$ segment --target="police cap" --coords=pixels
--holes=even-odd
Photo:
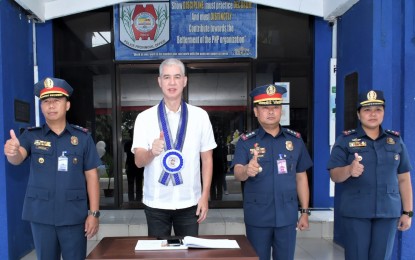
[[[283,94],[287,92],[286,88],[276,85],[272,84],[268,84],[266,85],[260,86],[256,88],[251,91],[250,95],[253,100],[254,105],[264,105],[262,106],[271,105],[280,105],[282,102],[283,98]]]
[[[54,98],[65,97],[69,98],[74,90],[72,88],[65,80],[57,78],[48,77],[38,82],[34,85],[34,92],[35,96],[39,97],[41,100],[52,97]]]
[[[358,108],[359,110],[361,107],[372,106],[383,106],[385,105],[385,101],[383,91],[377,90],[372,90],[363,92],[362,91],[359,95]]]

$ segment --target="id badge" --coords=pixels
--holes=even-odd
[[[60,171],[67,172],[68,170],[68,157],[65,156],[66,151],[65,151],[61,153],[63,154],[62,155],[58,157],[58,171]]]
[[[287,167],[286,160],[282,159],[283,160],[277,160],[278,174],[287,174]]]
[[[288,173],[287,168],[287,163],[285,159],[282,159],[282,155],[281,154],[279,155],[280,159],[277,160],[277,164],[278,174],[286,174]]]

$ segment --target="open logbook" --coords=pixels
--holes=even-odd
[[[181,250],[191,248],[204,248],[219,249],[223,249],[240,248],[236,240],[226,239],[213,239],[199,238],[190,236],[186,236],[182,239],[175,239],[169,240],[171,239],[155,240],[138,240],[134,250]]]

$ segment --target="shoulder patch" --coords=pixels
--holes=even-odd
[[[385,130],[386,133],[397,136],[399,137],[400,135],[401,134],[397,131],[386,129],[388,130]]]
[[[43,127],[37,126],[32,126],[25,128],[29,131],[36,130],[36,129],[40,129]]]
[[[255,136],[256,134],[256,132],[254,131],[251,132],[242,134],[240,137],[243,141],[244,139],[244,141],[249,139]]]
[[[300,133],[287,128],[284,128],[285,132],[296,137],[297,138],[301,138],[301,134]]]
[[[356,129],[350,129],[352,130],[347,130],[343,131],[343,135],[347,136],[352,134],[356,133]]]
[[[73,125],[71,124],[72,127],[80,131],[87,133],[89,130],[88,129],[77,125]]]

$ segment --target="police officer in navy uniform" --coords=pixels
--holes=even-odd
[[[410,173],[412,169],[406,148],[398,132],[383,129],[381,125],[384,118],[385,104],[383,92],[378,90],[370,90],[360,94],[357,110],[357,116],[360,122],[356,129],[345,131],[337,139],[333,147],[328,165],[331,178],[335,183],[342,183],[341,203],[339,207],[341,216],[342,230],[346,260],[368,260],[391,259],[396,230],[404,231],[410,229],[413,212],[412,190]]]
[[[285,260],[294,259],[296,236],[296,230],[306,230],[309,226],[308,217],[310,213],[309,207],[309,190],[306,170],[312,166],[312,162],[305,145],[299,133],[283,127],[279,124],[282,113],[282,96],[287,90],[282,87],[271,84],[255,88],[250,95],[253,99],[254,113],[258,120],[260,126],[255,131],[242,135],[236,146],[232,164],[236,180],[245,181],[243,208],[247,237],[261,260],[269,260],[271,252],[274,260]],[[298,211],[299,207],[298,198],[300,203],[300,215]]]
[[[27,128],[18,139],[13,130],[10,130],[10,139],[5,142],[4,152],[9,162],[14,165],[19,165],[28,157],[30,161],[30,174],[24,202],[22,218],[30,222],[36,251],[37,259],[69,259],[85,259],[87,239],[93,237],[97,233],[99,225],[99,182],[97,168],[101,163],[93,139],[86,129],[68,124],[66,120],[66,113],[70,107],[69,98],[73,90],[65,80],[54,78],[47,78],[35,84],[34,94],[40,98],[40,107],[47,123],[42,126]]]

